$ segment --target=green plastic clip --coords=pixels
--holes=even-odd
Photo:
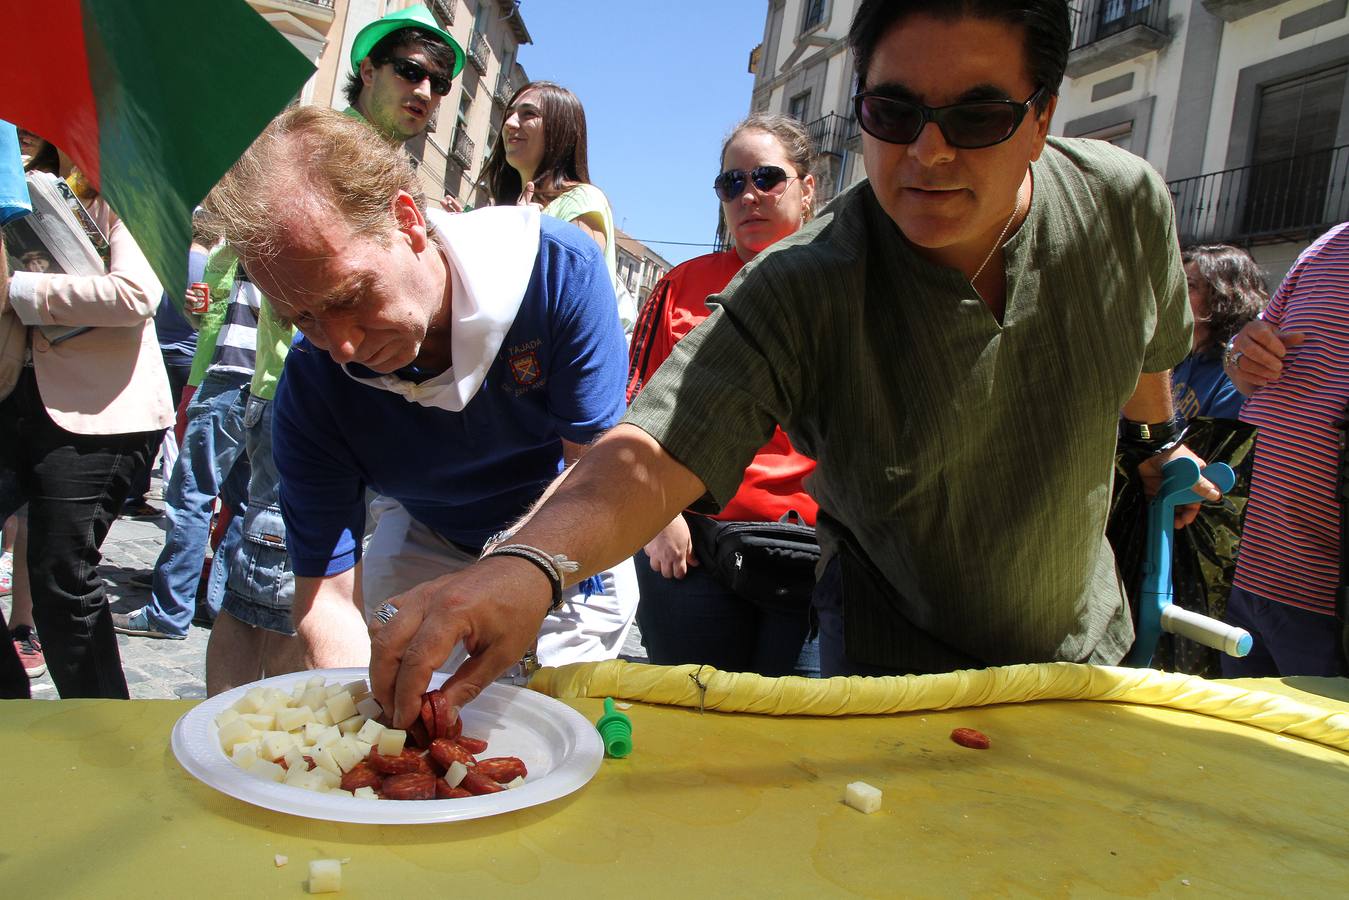
[[[604,713],[596,723],[596,727],[604,744],[606,755],[615,758],[627,757],[633,749],[631,720],[624,713],[615,711],[613,697],[607,697],[604,701]]]

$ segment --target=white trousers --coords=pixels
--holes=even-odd
[[[369,506],[375,521],[374,530],[363,555],[362,588],[367,621],[381,603],[420,584],[460,570],[475,562],[475,557],[462,551],[412,517],[398,501],[381,496]],[[603,594],[580,594],[579,585],[564,590],[562,609],[547,616],[538,635],[537,652],[541,665],[552,666],[617,658],[634,620],[639,594],[631,559],[601,574]],[[452,672],[468,657],[462,645],[458,645],[439,671]]]

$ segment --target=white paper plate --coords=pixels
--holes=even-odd
[[[447,822],[494,815],[549,802],[579,789],[594,776],[603,758],[603,744],[594,726],[576,711],[553,699],[528,689],[499,684],[491,685],[463,711],[464,733],[490,742],[485,756],[516,756],[525,762],[529,775],[520,787],[488,795],[452,800],[401,801],[363,800],[319,793],[259,779],[236,767],[220,748],[214,718],[256,686],[277,687],[289,693],[297,683],[321,674],[327,683],[347,683],[369,676],[364,668],[307,671],[274,677],[233,689],[199,704],[177,721],[172,733],[172,750],[182,766],[202,782],[232,797],[264,808],[310,818],[366,824],[414,824]],[[447,675],[439,672],[432,676],[431,687],[439,686]]]

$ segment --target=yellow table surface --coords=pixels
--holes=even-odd
[[[635,753],[625,760],[606,760],[594,780],[572,796],[532,809],[474,821],[430,826],[368,826],[313,821],[253,807],[201,784],[179,767],[169,747],[170,729],[193,704],[175,701],[0,701],[0,761],[4,781],[0,892],[9,897],[302,896],[310,859],[345,856],[343,893],[360,897],[634,897],[1068,895],[1224,895],[1343,896],[1349,894],[1349,753],[1186,712],[1096,702],[1048,702],[887,716],[820,718],[733,715],[633,704]],[[1349,712],[1349,680],[1288,679],[1244,683]],[[866,816],[841,804],[844,785],[859,779],[884,790],[884,810]],[[993,740],[988,751],[965,750],[948,739],[958,725],[979,728]],[[600,700],[567,701],[592,720],[602,712]],[[289,856],[289,866],[275,868],[274,854]]]

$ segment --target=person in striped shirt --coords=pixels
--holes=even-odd
[[[1335,676],[1348,674],[1335,611],[1335,595],[1342,581],[1339,569],[1341,513],[1335,492],[1339,449],[1334,424],[1349,398],[1349,223],[1340,224],[1312,244],[1298,259],[1260,319],[1247,324],[1227,345],[1224,369],[1246,399],[1240,418],[1259,427],[1249,499],[1227,620],[1250,631],[1256,642],[1252,654],[1242,659],[1223,657],[1224,677],[1295,675]]]

